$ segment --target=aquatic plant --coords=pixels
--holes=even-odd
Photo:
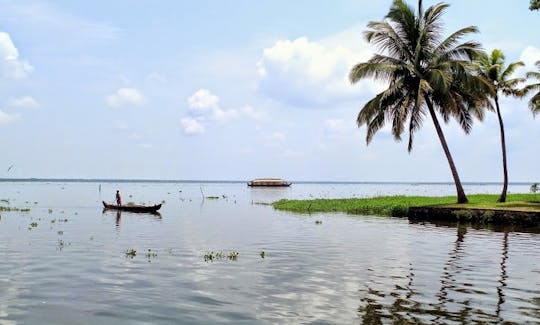
[[[265,251],[261,251],[259,255],[262,256],[260,257],[264,259],[266,254],[265,255]]]
[[[363,198],[333,199],[290,200],[285,199],[271,203],[275,209],[301,213],[334,212],[338,212],[352,214],[375,215],[402,217],[407,217],[409,207],[435,206],[437,205],[452,206],[455,202],[455,196],[436,197],[418,196],[379,196],[381,197]],[[495,203],[498,196],[493,194],[476,194],[469,196],[469,204],[461,207],[488,208],[498,208],[522,206],[522,208],[533,211],[540,211],[540,197],[536,194],[509,194],[507,197],[507,203]]]
[[[33,222],[29,225],[34,228],[38,226],[38,223],[37,222]]]
[[[52,214],[53,213],[53,209],[49,208],[48,211],[49,214]]]
[[[207,262],[217,260],[221,260],[226,258],[233,261],[236,261],[239,255],[238,251],[233,251],[226,255],[222,251],[216,252],[210,251],[212,252],[207,252],[203,257],[206,263]]]
[[[322,222],[321,220],[317,220],[316,219],[315,224],[319,225],[323,223]]]
[[[15,211],[24,212],[28,212],[31,210],[28,208],[21,208],[21,209],[14,207],[4,206],[0,206],[0,211],[10,212]]]
[[[268,206],[266,205],[272,205],[272,203],[264,202],[252,201],[252,204],[255,205],[261,205],[266,206],[264,205]]]
[[[229,260],[233,260],[233,261],[237,260],[237,259],[239,255],[239,253],[235,251],[231,252],[227,255],[227,257]]]
[[[149,250],[145,253],[145,257],[148,259],[154,258],[158,256],[157,252],[150,250],[152,249],[147,249]]]
[[[134,258],[137,254],[137,251],[134,249],[128,249],[124,252],[126,257]]]

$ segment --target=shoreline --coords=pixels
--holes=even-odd
[[[291,200],[282,200],[271,203],[274,209],[306,214],[317,213],[343,213],[361,215],[375,215],[402,218],[407,218],[411,221],[465,222],[476,224],[514,225],[526,227],[540,227],[540,194],[509,194],[505,203],[497,203],[498,194],[475,194],[469,196],[470,204],[455,204],[456,198],[452,196],[438,197],[416,196],[387,196],[368,198],[329,199]]]
[[[425,207],[410,207],[407,216],[408,220],[417,222],[422,221],[462,222],[466,222],[474,224],[485,224],[508,225],[526,227],[540,227],[540,211],[530,211],[507,209],[466,208],[448,207],[441,207],[427,206]]]

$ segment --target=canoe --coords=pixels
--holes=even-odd
[[[246,184],[251,187],[287,187],[293,184],[282,179],[274,178],[264,178],[262,179],[255,179],[251,181],[250,181]]]
[[[161,204],[153,205],[154,206],[133,205],[121,205],[111,204],[104,201],[103,200],[103,205],[105,209],[112,209],[124,211],[137,212],[155,212],[161,208]]]

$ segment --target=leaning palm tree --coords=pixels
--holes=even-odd
[[[526,79],[522,78],[509,78],[518,67],[524,66],[524,63],[520,61],[514,62],[505,67],[505,57],[501,50],[495,49],[490,55],[483,53],[476,59],[477,71],[482,78],[490,85],[491,91],[489,94],[495,104],[495,109],[497,114],[500,130],[500,134],[502,150],[503,174],[503,188],[497,202],[506,202],[508,183],[507,159],[504,126],[499,104],[499,95],[502,94],[506,96],[522,97],[524,92],[516,87]],[[487,101],[487,107],[492,110],[494,106]]]
[[[524,88],[524,92],[527,93],[531,91],[538,91],[532,97],[529,102],[529,107],[533,113],[533,115],[535,115],[540,112],[540,61],[537,61],[535,64],[538,70],[538,72],[528,72],[526,76],[530,79],[535,79],[539,81],[538,83],[529,85]]]
[[[383,127],[386,122],[392,123],[392,134],[398,142],[403,132],[408,129],[408,151],[412,151],[414,134],[421,127],[426,114],[430,116],[449,164],[456,188],[458,204],[468,202],[439,121],[438,113],[446,123],[453,116],[467,134],[471,129],[473,116],[482,117],[481,103],[482,96],[480,91],[481,82],[471,74],[472,68],[471,58],[480,54],[480,45],[472,41],[460,43],[461,38],[477,31],[477,27],[471,26],[457,30],[446,38],[442,37],[442,23],[441,18],[448,5],[444,3],[435,4],[424,11],[420,0],[417,13],[402,0],[395,0],[383,21],[372,22],[368,24],[369,30],[365,32],[366,40],[376,46],[380,52],[367,61],[354,66],[350,72],[349,78],[352,83],[371,77],[388,83],[388,88],[375,96],[362,107],[357,118],[358,127],[367,126],[366,140],[369,145],[375,133]]]

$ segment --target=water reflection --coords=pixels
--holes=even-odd
[[[116,218],[115,219],[115,225],[117,229],[119,229],[121,224],[122,216],[124,214],[132,215],[135,216],[142,216],[151,217],[151,219],[156,220],[161,220],[162,218],[161,214],[158,212],[131,212],[127,211],[117,210],[116,211],[104,208],[102,211],[103,216],[104,215],[111,215],[114,213]]]
[[[508,232],[504,232],[502,248],[502,256],[500,264],[500,270],[501,270],[500,274],[499,285],[497,288],[498,299],[496,313],[497,317],[499,317],[501,321],[503,320],[500,316],[502,304],[505,302],[505,295],[503,290],[506,286],[506,280],[508,276],[506,272],[506,261],[508,257]]]
[[[360,290],[360,304],[358,312],[363,324],[404,323],[433,323],[438,324],[455,323],[496,323],[508,321],[508,314],[516,318],[516,313],[505,313],[502,307],[506,300],[507,281],[509,277],[507,267],[509,255],[509,235],[507,231],[501,235],[502,242],[499,262],[491,261],[477,251],[478,247],[473,247],[476,243],[467,244],[468,226],[457,224],[456,229],[456,238],[448,252],[447,259],[442,266],[438,290],[430,292],[428,283],[433,282],[426,269],[432,273],[436,266],[409,263],[407,269],[401,267],[401,276],[376,275],[377,280],[367,281],[365,288]],[[531,316],[528,320],[537,319],[540,314],[539,302],[537,289],[532,288],[530,293],[532,296],[529,305],[520,307],[523,316]],[[381,282],[385,283],[387,289],[380,289]],[[527,301],[526,297],[519,300]]]

